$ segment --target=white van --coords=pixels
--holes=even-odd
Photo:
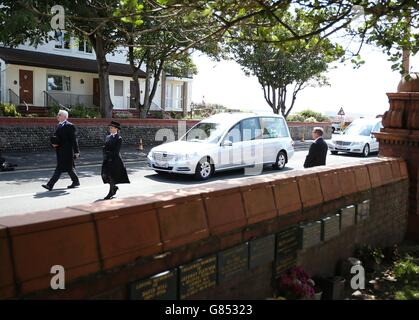
[[[286,122],[283,116],[272,114],[242,113],[220,113],[212,116],[198,123],[177,141],[166,143],[153,148],[148,155],[148,165],[158,173],[176,173],[194,175],[197,179],[205,180],[211,177],[215,173],[213,172],[258,165],[272,164],[274,168],[282,169],[294,153],[293,142]]]
[[[332,139],[328,143],[329,149],[333,155],[339,152],[358,153],[365,157],[366,157],[372,152],[379,152],[379,143],[372,133],[381,131],[382,125],[381,118],[360,118],[353,121],[347,128],[337,135],[332,135]]]

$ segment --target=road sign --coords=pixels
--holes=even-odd
[[[345,115],[345,113],[343,109],[343,107],[341,107],[338,113],[338,115],[343,116]]]

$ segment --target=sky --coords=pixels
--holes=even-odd
[[[328,71],[326,75],[329,80],[330,86],[323,87],[307,88],[300,92],[295,103],[292,113],[306,109],[310,109],[324,113],[337,113],[342,106],[346,115],[373,116],[384,113],[389,108],[387,92],[396,92],[398,84],[401,78],[400,73],[391,70],[391,63],[387,61],[387,56],[378,49],[371,46],[365,46],[361,52],[361,56],[366,62],[358,69],[354,69],[350,62],[337,64],[336,68]],[[204,96],[205,103],[218,103],[230,108],[257,111],[272,111],[264,98],[263,91],[256,77],[247,77],[235,61],[226,61],[216,62],[201,53],[194,52],[193,59],[198,69],[198,74],[194,76],[192,95],[192,102],[202,102]],[[413,56],[411,60],[411,71],[419,72],[419,56]]]

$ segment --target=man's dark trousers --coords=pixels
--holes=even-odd
[[[48,183],[47,184],[48,186],[52,188],[59,179],[61,175],[63,172],[67,172],[71,179],[73,184],[79,184],[79,180],[77,175],[75,172],[74,168],[71,168],[73,169],[67,171],[63,171],[58,169],[56,169],[52,177]]]

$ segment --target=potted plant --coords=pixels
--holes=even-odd
[[[309,276],[301,267],[293,267],[281,275],[277,280],[277,295],[285,298],[288,300],[302,300],[313,299],[315,296],[315,284],[313,280]]]

